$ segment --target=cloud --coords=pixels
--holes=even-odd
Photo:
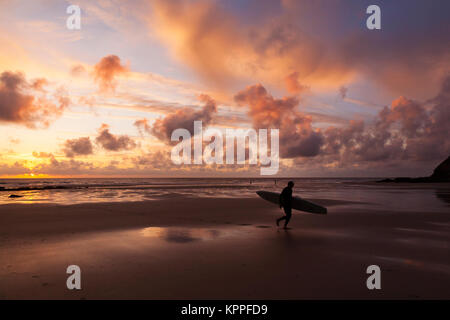
[[[24,160],[9,164],[0,163],[0,171],[3,176],[7,176],[34,173],[32,174],[42,174],[73,177],[74,176],[84,177],[95,176],[131,176],[142,177],[142,175],[152,176],[157,175],[166,176],[169,171],[183,175],[180,171],[180,167],[173,164],[170,158],[170,152],[152,151],[152,152],[129,157],[124,157],[104,163],[77,160],[73,158],[69,159],[59,159],[52,154],[48,154],[48,156],[43,157],[43,160],[36,164],[31,163],[30,161]],[[38,156],[42,153],[34,152]]]
[[[297,72],[293,72],[285,78],[285,85],[288,92],[292,94],[299,94],[303,92],[308,89],[308,87],[303,85],[299,82],[299,73]]]
[[[329,128],[324,132],[325,138],[325,144],[322,150],[324,155],[330,155],[330,157],[325,158],[325,162],[331,162],[336,161],[341,165],[352,165],[363,162],[370,161],[385,161],[391,158],[397,158],[401,156],[402,146],[402,141],[397,137],[386,131],[379,131],[374,127],[366,127],[363,121],[351,121],[349,125],[343,128]]]
[[[187,129],[193,136],[194,132],[194,121],[203,121],[203,126],[207,126],[211,121],[217,110],[216,102],[210,97],[207,95],[203,94],[199,96],[199,100],[205,104],[200,111],[195,111],[195,109],[187,107],[173,112],[161,119],[156,119],[151,130],[152,134],[159,139],[165,141],[170,141],[171,137],[173,131],[179,128]]]
[[[18,175],[31,172],[30,171],[30,169],[26,167],[26,161],[19,162],[17,161],[13,164],[6,164],[0,163],[0,175],[3,176],[7,176]]]
[[[12,144],[20,144],[21,142],[21,140],[17,138],[15,138],[9,137],[9,142]]]
[[[168,170],[176,168],[179,168],[179,166],[174,165],[170,157],[170,152],[158,150],[153,152],[136,156],[130,159],[135,166],[140,169],[163,169]]]
[[[31,170],[35,173],[44,174],[59,175],[66,176],[95,174],[96,167],[92,163],[83,161],[78,161],[74,159],[66,160],[58,160],[53,156],[49,158],[48,162],[44,162],[40,163]]]
[[[187,64],[210,84],[223,87],[242,81],[262,81],[278,85],[286,76],[295,73],[309,85],[341,81],[352,75],[353,70],[335,56],[335,50],[326,50],[324,44],[302,31],[295,19],[283,14],[272,14],[270,19],[244,19],[218,1],[158,0],[153,2],[153,15],[149,23],[176,58]],[[250,3],[249,10],[254,9]]]
[[[362,121],[353,121],[347,126],[340,128],[328,128],[324,133],[325,143],[322,149],[323,161],[328,162],[336,161],[341,166],[357,164],[363,162],[381,163],[380,161],[386,162],[423,161],[436,161],[446,158],[450,153],[450,143],[448,138],[450,131],[450,75],[443,82],[437,96],[425,102],[420,102],[401,96],[380,111],[372,124],[367,125]]]
[[[40,78],[38,79],[34,79],[36,80],[32,81],[31,86],[33,89],[40,91],[44,91],[44,87],[49,84],[48,80],[44,78]]]
[[[93,154],[93,147],[91,141],[89,137],[83,137],[76,139],[72,139],[66,140],[66,141],[64,145],[64,151],[66,156],[69,157],[73,157],[79,155],[88,155]]]
[[[348,89],[347,87],[341,86],[339,89],[339,93],[342,99],[345,99],[347,95]]]
[[[446,158],[450,152],[450,126],[450,75],[443,82],[438,94],[434,98],[421,102],[401,96],[393,100],[390,105],[383,108],[372,121],[352,120],[347,124],[340,127],[330,127],[321,130],[313,128],[311,117],[298,111],[299,98],[295,96],[278,99],[269,94],[265,88],[260,84],[247,87],[235,95],[235,101],[240,105],[249,107],[248,115],[252,118],[254,128],[280,128],[280,153],[283,158],[301,158],[310,157],[316,159],[316,165],[356,166],[365,163],[378,164],[382,162],[398,163],[406,160],[417,161],[435,161]]]
[[[33,157],[38,158],[52,158],[53,156],[53,154],[51,153],[43,152],[39,152],[33,151],[33,154],[32,152]]]
[[[98,135],[95,141],[101,146],[105,149],[109,151],[117,151],[134,149],[136,146],[136,144],[133,139],[132,139],[126,135],[122,135],[118,136],[114,135],[109,132],[109,126],[106,124],[102,124],[98,131]]]
[[[129,68],[121,64],[121,61],[119,57],[115,55],[109,55],[102,58],[94,67],[94,76],[95,80],[99,85],[100,91],[105,92],[110,91],[114,91],[117,85],[116,77],[125,74],[129,72]]]
[[[450,43],[444,30],[448,30],[449,22],[444,13],[436,11],[434,4],[415,1],[413,6],[400,1],[389,7],[391,14],[383,17],[383,29],[390,32],[372,32],[363,27],[366,16],[359,1],[331,4],[326,0],[315,1],[305,0],[277,2],[272,3],[257,1],[249,4],[244,8],[230,4],[226,5],[221,1],[154,0],[152,14],[148,19],[150,26],[175,57],[187,65],[210,84],[224,87],[250,81],[260,81],[280,86],[287,75],[297,74],[304,85],[313,86],[337,87],[361,76],[399,94],[416,94],[419,87],[420,93],[429,94],[445,71],[450,68]],[[448,9],[450,5],[442,0],[439,4]],[[425,38],[413,30],[422,30]],[[328,22],[327,28],[323,28],[323,20]],[[420,15],[425,19],[415,19]]]
[[[294,96],[277,99],[273,98],[261,84],[256,84],[258,85],[247,86],[246,89],[242,90],[235,95],[234,98],[237,103],[241,105],[249,105],[249,115],[252,119],[255,128],[280,128],[284,117],[288,114],[292,114],[299,103],[299,98]]]
[[[82,75],[86,73],[86,69],[83,65],[79,64],[72,66],[71,71],[70,69],[70,74],[75,77],[81,76]]]
[[[164,43],[168,45],[175,56],[196,70],[203,78],[212,80],[216,83],[227,83],[233,75],[226,60],[239,59],[245,51],[246,47],[239,37],[235,37],[234,31],[236,27],[227,15],[217,8],[213,2],[205,1],[194,2],[190,1],[153,1],[153,17],[149,17],[149,22]],[[228,46],[233,42],[233,38],[240,44]]]
[[[24,74],[19,72],[6,71],[0,74],[0,121],[10,123],[15,123],[24,125],[30,128],[44,127],[48,127],[50,123],[60,116],[68,106],[70,101],[62,90],[58,90],[53,96],[53,100],[57,101],[58,105],[50,101],[45,93],[41,88],[48,83],[46,79],[39,79],[31,83],[26,80]]]
[[[299,98],[295,96],[277,99],[270,95],[267,91],[260,83],[249,87],[237,93],[234,98],[239,105],[249,107],[249,115],[252,119],[254,128],[275,128],[280,130],[280,153],[282,157],[287,158],[297,157],[301,156],[306,157],[311,157],[317,155],[323,143],[323,137],[320,131],[312,128],[312,117],[295,110],[299,103]]]
[[[151,134],[151,127],[148,123],[148,120],[145,118],[141,119],[139,119],[134,122],[134,124],[137,128],[138,129],[141,136],[142,136],[144,132]]]

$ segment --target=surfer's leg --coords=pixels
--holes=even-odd
[[[277,226],[279,226],[279,222],[287,218],[285,217],[287,216],[282,216],[284,217],[281,217],[278,219],[276,221]]]
[[[291,215],[287,215],[289,216],[286,216],[285,224],[284,227],[286,228],[291,218]]]
[[[284,217],[285,221],[284,228],[287,228],[287,226],[291,218],[292,214],[292,209],[290,208],[285,208],[285,210],[286,216]]]

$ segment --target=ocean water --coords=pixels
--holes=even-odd
[[[188,197],[250,198],[257,197],[256,191],[263,190],[280,192],[289,179],[260,178],[128,178],[104,178],[98,179],[88,178],[86,179],[0,179],[0,204],[21,203],[29,204],[38,203],[73,204],[81,203],[98,202],[140,201]],[[307,199],[320,200],[337,200],[346,205],[356,206],[362,208],[387,208],[395,210],[413,210],[446,211],[450,213],[450,184],[411,184],[377,183],[375,178],[296,178],[295,180],[294,194]],[[20,197],[10,199],[10,195],[15,195]]]

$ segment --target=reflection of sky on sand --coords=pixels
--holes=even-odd
[[[336,292],[350,290],[346,297],[367,297],[368,292],[360,279],[369,264],[381,265],[384,277],[391,275],[393,279],[401,279],[400,283],[409,283],[420,277],[424,289],[419,293],[433,297],[437,286],[443,286],[450,281],[450,267],[443,256],[448,250],[430,241],[421,243],[425,248],[417,249],[418,243],[396,239],[413,239],[412,228],[394,229],[395,233],[378,238],[375,234],[340,228],[321,228],[305,226],[288,230],[259,224],[241,226],[229,224],[225,226],[203,227],[161,226],[60,235],[55,237],[39,238],[0,244],[0,298],[3,294],[12,297],[32,297],[32,291],[49,298],[153,298],[157,299],[172,298],[286,298],[337,297]],[[73,293],[65,289],[66,276],[64,272],[69,264],[75,264],[81,267],[85,286],[82,291]],[[409,290],[399,286],[399,295],[392,294],[385,297],[406,297]],[[431,282],[425,277],[436,274],[440,277],[438,282]],[[430,237],[442,236],[431,233]]]
[[[178,227],[152,227],[112,231],[99,231],[53,237],[31,239],[12,243],[8,241],[5,246],[0,245],[0,284],[3,276],[25,276],[29,278],[36,274],[44,273],[46,269],[56,266],[63,271],[68,265],[73,264],[96,269],[104,269],[122,263],[118,260],[125,259],[142,259],[147,262],[155,263],[160,262],[169,257],[177,258],[181,254],[194,254],[198,250],[209,252],[215,248],[228,245],[228,243],[241,244],[246,240],[253,242],[267,237],[267,230],[259,229],[254,226],[236,226],[232,227],[202,228]],[[273,230],[269,232],[273,235]]]
[[[405,266],[423,270],[429,270],[435,272],[444,273],[450,276],[450,266],[436,263],[433,263],[429,261],[423,261],[416,259],[397,257],[377,256],[376,258],[386,262],[396,264],[400,264]]]
[[[434,226],[434,228],[432,229],[421,228],[397,228],[394,230],[398,231],[399,238],[396,239],[397,242],[405,244],[418,250],[422,250],[424,248],[428,248],[433,249],[440,248],[446,250],[450,253],[450,243],[448,225],[440,223],[429,223],[428,226]]]
[[[444,237],[448,236],[448,235],[447,231],[433,230],[422,229],[408,228],[395,228],[399,231],[407,232],[408,233],[421,235],[430,236],[440,236]]]
[[[443,202],[447,204],[447,206],[450,206],[450,190],[448,189],[437,189],[435,192],[436,197]]]
[[[185,243],[194,241],[199,240],[211,240],[219,238],[222,234],[222,232],[218,230],[214,229],[194,228],[175,228],[149,227],[145,228],[141,231],[141,235],[145,237],[150,237],[162,239],[168,242]],[[229,235],[230,233],[223,232],[224,235]]]

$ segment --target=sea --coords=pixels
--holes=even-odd
[[[44,203],[64,205],[99,202],[118,202],[151,201],[163,199],[198,198],[257,198],[256,191],[261,190],[280,192],[290,179],[295,182],[294,195],[313,201],[330,200],[360,208],[400,210],[405,211],[418,210],[450,212],[450,183],[435,184],[425,183],[379,183],[380,178],[242,178],[67,178],[56,179],[0,179],[0,205],[15,203],[27,204]]]

